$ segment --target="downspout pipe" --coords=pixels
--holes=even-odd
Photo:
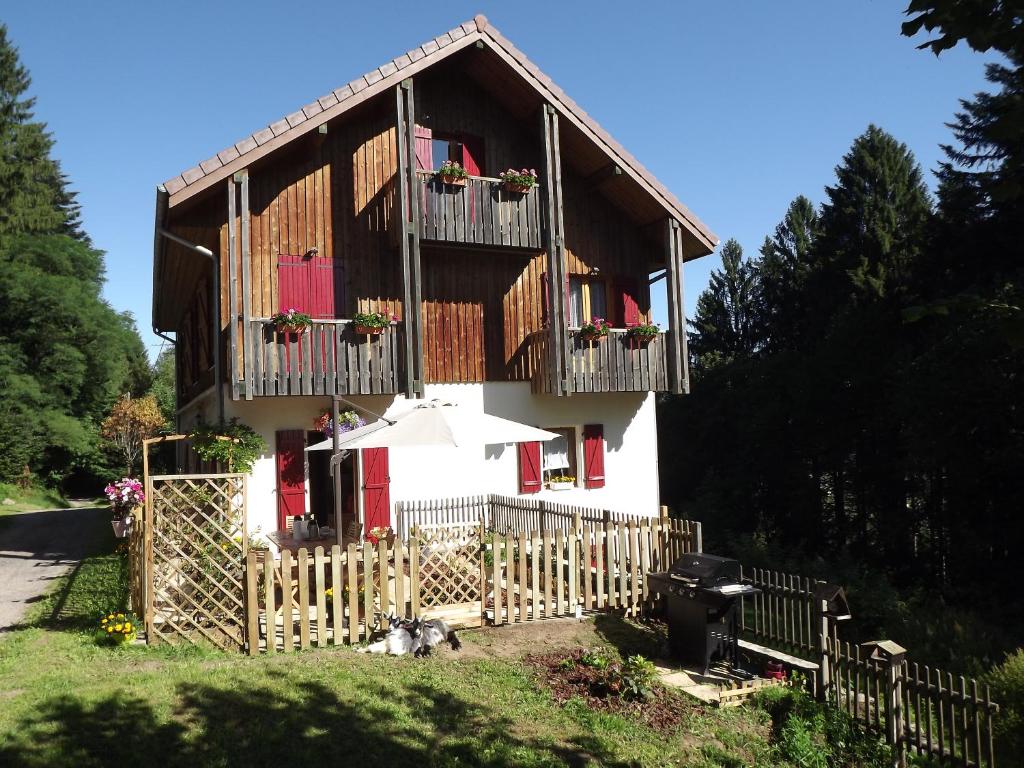
[[[214,379],[216,386],[219,422],[223,423],[225,416],[224,391],[221,368],[221,345],[222,333],[220,319],[220,279],[219,258],[210,249],[193,243],[159,226],[157,226],[157,234],[195,252],[204,256],[210,260],[212,265],[211,300],[214,342],[213,346],[214,370]]]

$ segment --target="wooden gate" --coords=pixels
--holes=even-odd
[[[246,478],[240,474],[152,476],[147,480],[146,497],[145,544],[149,575],[145,621],[149,642],[162,641],[170,643],[208,641],[221,648],[236,650],[243,647],[245,622],[244,565],[247,549],[246,505]]]
[[[415,560],[411,565],[413,572],[419,574],[417,614],[431,618],[442,617],[454,624],[479,624],[483,622],[484,608],[482,602],[485,579],[482,541],[483,523],[454,523],[414,527],[411,536],[416,545],[412,550]]]

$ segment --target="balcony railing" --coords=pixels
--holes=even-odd
[[[508,192],[499,179],[470,176],[464,186],[446,185],[432,173],[419,171],[417,175],[420,183],[420,231],[422,240],[490,246],[503,246],[539,250],[543,247],[543,221],[540,190],[536,186],[527,193]]]
[[[398,393],[400,387],[401,327],[393,322],[378,335],[356,334],[351,320],[315,321],[310,329],[302,333],[278,333],[266,319],[255,319],[250,322],[252,345],[252,396],[386,394]],[[246,370],[239,377],[244,383],[249,374]]]
[[[667,391],[669,387],[666,334],[662,332],[646,343],[630,337],[625,329],[612,329],[607,337],[593,341],[584,341],[576,331],[569,331],[569,353],[566,363],[567,375],[573,392],[630,392]],[[550,360],[550,336],[548,331],[539,331],[529,337],[532,391],[536,393],[551,393]]]

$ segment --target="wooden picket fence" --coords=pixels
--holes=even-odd
[[[474,535],[464,523],[450,523],[414,528],[408,541],[331,547],[282,553],[276,558],[265,552],[249,552],[246,570],[246,635],[249,654],[358,643],[367,640],[377,628],[381,614],[442,617],[457,625],[505,624],[615,608],[636,616],[649,599],[643,575],[694,549],[696,541],[693,522],[658,518],[590,526],[577,517],[573,529],[485,534],[479,523]]]
[[[414,526],[484,523],[485,529],[503,534],[561,529],[569,531],[576,520],[593,525],[604,524],[610,521],[627,523],[631,520],[638,522],[648,517],[629,514],[617,511],[557,503],[528,497],[489,494],[463,497],[396,502],[396,525],[398,538],[407,539]],[[698,542],[696,549],[700,550],[701,528],[700,522],[690,521],[692,532]],[[663,508],[660,513],[665,517],[668,511]]]
[[[829,682],[826,699],[865,728],[877,733],[895,749],[901,766],[906,764],[906,756],[913,755],[934,759],[943,764],[968,768],[991,768],[995,765],[994,722],[1000,708],[992,701],[987,684],[980,693],[979,681],[911,662],[900,656],[891,660],[872,659],[861,647],[838,640],[834,635],[824,639],[826,672]]]
[[[741,569],[742,580],[760,589],[759,593],[741,599],[740,617],[742,634],[761,644],[783,652],[806,658],[818,659],[822,651],[820,606],[815,604],[814,590],[822,581],[798,575],[750,567]]]

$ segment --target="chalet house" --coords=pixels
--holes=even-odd
[[[369,413],[401,413],[420,399],[439,399],[561,433],[551,443],[442,449],[366,449],[343,462],[344,513],[371,527],[393,523],[394,502],[485,493],[538,494],[555,501],[638,514],[655,514],[659,503],[655,392],[686,393],[688,380],[683,297],[683,263],[711,252],[718,240],[693,214],[482,16],[478,16],[269,125],[158,186],[155,219],[153,325],[158,334],[174,334],[179,428],[236,417],[262,434],[269,448],[253,470],[249,485],[250,524],[272,532],[305,510],[323,516],[334,506],[326,452],[303,451],[325,436],[313,426],[337,394]],[[666,294],[670,326],[646,342],[628,329],[650,319],[652,289]],[[304,333],[279,332],[268,320],[289,307],[311,314],[314,324]],[[537,170],[537,185],[525,192],[508,189],[498,177],[508,168]],[[394,317],[380,334],[356,333],[354,314],[380,311]],[[436,172],[445,160],[457,160],[469,173],[464,185],[446,184]],[[607,318],[612,328],[604,339],[584,339],[579,326],[594,316]],[[551,477],[575,477],[568,489],[552,490]]]

